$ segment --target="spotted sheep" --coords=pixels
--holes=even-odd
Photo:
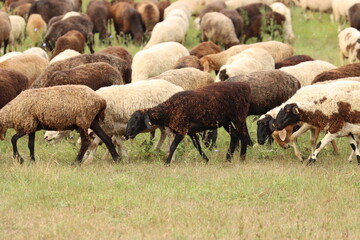
[[[338,36],[340,52],[340,59],[341,65],[344,65],[344,58],[348,58],[349,62],[353,63],[360,60],[360,30],[359,32],[356,28],[349,27],[340,32]]]

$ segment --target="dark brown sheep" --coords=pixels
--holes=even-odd
[[[54,72],[62,70],[68,70],[83,64],[99,62],[104,62],[109,64],[119,71],[125,83],[131,82],[131,66],[125,61],[115,56],[107,54],[83,54],[78,56],[67,59],[63,61],[60,61],[53,63],[46,68],[43,72],[34,82],[31,86],[31,88],[38,88],[43,86]]]
[[[107,28],[107,24],[110,19],[111,19],[110,12],[110,8],[111,6],[109,2],[104,0],[93,0],[88,4],[86,13],[90,18],[93,23],[94,27],[92,32],[95,33],[99,33],[99,38],[102,43],[105,43],[107,38],[108,38]]]
[[[35,1],[32,5],[29,10],[28,16],[29,16],[34,13],[39,13],[47,24],[51,18],[55,16],[59,16],[71,11],[79,11],[81,7],[81,0],[61,0],[63,1],[55,0],[38,0],[40,1]]]
[[[157,1],[156,3],[158,7],[160,14],[160,21],[163,21],[164,19],[164,13],[165,7],[166,9],[169,5],[170,7],[171,2],[168,0],[164,1]]]
[[[314,59],[311,57],[307,55],[296,55],[287,58],[280,62],[275,63],[275,69],[279,69],[283,67],[291,66],[296,65],[303,62],[309,61],[313,61]]]
[[[97,52],[97,54],[109,54],[118,57],[123,60],[125,60],[131,67],[133,57],[132,56],[126,49],[118,46],[110,46]]]
[[[92,34],[93,25],[89,17],[85,14],[81,14],[80,16],[74,16],[54,22],[49,26],[44,38],[44,42],[46,46],[50,51],[54,49],[56,40],[61,36],[72,30],[77,30],[83,35],[86,40],[88,46],[91,53],[94,53],[93,46],[93,32]]]
[[[244,24],[247,25],[250,23],[250,19],[255,16],[261,14],[263,14],[267,12],[272,12],[272,10],[270,6],[266,4],[260,3],[256,3],[252,4],[249,4],[242,7],[240,7],[236,9],[242,17],[244,21]]]
[[[339,67],[335,69],[329,70],[321,73],[316,76],[312,82],[312,84],[319,82],[322,82],[330,80],[334,80],[342,78],[353,77],[359,77],[360,75],[360,63],[353,63],[355,64],[350,64]]]
[[[360,3],[356,3],[349,8],[348,12],[350,24],[351,27],[355,28],[360,31]]]
[[[31,6],[31,3],[26,3],[22,4],[14,9],[12,13],[15,15],[18,15],[24,18],[25,19],[27,18],[28,12]]]
[[[12,70],[0,69],[0,109],[13,99],[24,90],[28,88],[28,78],[20,72]]]
[[[120,85],[124,84],[122,77],[119,71],[107,63],[99,62],[95,63],[84,64],[73,68],[68,70],[56,71],[49,77],[48,81],[43,84],[43,87],[47,87],[61,85],[85,85],[89,87],[94,90],[104,87],[114,85]]]
[[[207,161],[209,160],[202,150],[196,133],[202,131],[210,129],[216,129],[220,127],[224,127],[231,137],[230,146],[225,158],[230,161],[240,138],[241,142],[241,151],[240,155],[242,159],[245,159],[248,142],[248,132],[246,124],[246,118],[249,107],[250,87],[248,83],[240,82],[218,82],[197,89],[193,91],[185,91],[177,93],[163,103],[148,109],[136,111],[129,120],[126,131],[126,137],[130,138],[134,138],[137,134],[154,125],[168,127],[176,134],[175,138],[170,147],[170,152],[165,164],[169,165],[173,154],[179,144],[186,135],[190,136],[195,146],[203,158]]]
[[[207,4],[206,5],[201,11],[199,15],[201,21],[202,18],[206,13],[211,12],[222,12],[220,11],[227,8],[227,7],[224,1],[214,1]]]
[[[219,46],[212,42],[203,42],[193,47],[190,51],[190,55],[192,55],[198,57],[199,59],[207,55],[212,54],[220,53],[221,52],[221,48]]]
[[[146,32],[151,33],[151,32],[156,24],[160,21],[160,12],[158,7],[155,2],[150,0],[147,0],[137,4],[136,7],[141,16],[142,21],[144,24],[146,31]]]
[[[178,69],[190,67],[198,69],[202,71],[204,70],[204,69],[199,59],[195,56],[186,56],[178,59],[173,68],[174,69]]]
[[[55,48],[53,52],[52,58],[56,56],[67,49],[72,49],[80,53],[84,53],[85,43],[85,39],[83,35],[83,34],[76,30],[72,30],[57,39],[55,44]]]
[[[239,38],[243,35],[244,29],[244,23],[243,19],[239,13],[235,10],[224,9],[220,11],[220,12],[232,20],[233,24],[234,24],[235,32],[238,38]]]

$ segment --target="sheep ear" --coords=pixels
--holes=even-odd
[[[278,132],[280,140],[283,141],[286,139],[287,133],[286,129],[284,128],[283,130],[279,131]]]
[[[148,115],[146,113],[145,117],[144,121],[145,119],[145,124],[148,129],[151,130],[152,128],[152,124],[150,120]]]
[[[208,60],[204,60],[203,62],[202,60],[203,69],[204,67],[204,72],[210,72],[210,71],[209,61]]]
[[[294,106],[292,109],[292,113],[296,115],[299,115],[299,110],[297,106]]]

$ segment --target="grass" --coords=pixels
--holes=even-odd
[[[225,156],[230,137],[221,129],[216,150],[205,150],[211,161],[206,165],[188,140],[180,144],[176,160],[169,169],[163,166],[165,152],[154,152],[151,146],[141,144],[148,139],[148,135],[138,136],[134,143],[126,142],[131,156],[118,164],[100,160],[105,148],[100,146],[95,163],[76,167],[70,166],[79,149],[75,144],[77,138],[54,145],[49,145],[42,140],[43,131],[38,133],[35,145],[36,164],[29,164],[27,138],[19,139],[19,149],[26,162],[21,166],[13,160],[10,139],[15,131],[9,131],[5,140],[0,143],[0,239],[357,239],[360,234],[358,201],[360,197],[360,183],[359,166],[345,162],[351,149],[343,138],[338,141],[341,155],[334,155],[330,147],[322,151],[315,166],[305,167],[294,157],[292,149],[284,150],[276,146],[255,146],[248,149],[247,161],[241,162],[237,152],[232,164],[225,163]],[[331,24],[327,14],[320,19],[316,12],[311,19],[306,21],[298,8],[292,8],[293,24],[297,39],[294,46],[297,54],[305,54],[339,65],[336,25]],[[198,33],[192,26],[185,42],[185,47],[190,48],[198,43]],[[300,137],[300,146],[304,155],[310,153],[308,135]],[[252,139],[256,141],[256,125],[249,116],[249,129]],[[130,44],[127,48],[134,54],[140,48]],[[29,48],[29,43],[27,39],[21,48]],[[105,46],[95,46],[97,51]]]

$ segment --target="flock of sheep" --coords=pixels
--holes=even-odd
[[[91,0],[84,14],[80,12],[82,0],[4,0],[4,11],[0,11],[0,44],[4,46],[3,55],[0,59],[0,139],[4,140],[7,130],[12,127],[17,132],[11,139],[14,157],[22,164],[23,160],[17,149],[17,139],[29,135],[30,160],[35,160],[34,146],[35,132],[42,129],[48,130],[43,139],[54,143],[69,135],[75,129],[80,135],[81,146],[75,162],[92,161],[98,147],[103,141],[115,162],[129,155],[123,140],[135,138],[139,133],[161,131],[161,136],[155,148],[160,149],[167,137],[170,142],[166,164],[170,164],[179,143],[188,135],[203,159],[209,161],[203,150],[199,133],[214,144],[217,135],[216,129],[222,127],[230,134],[230,144],[225,159],[231,161],[236,148],[240,143],[240,157],[245,160],[247,147],[252,145],[245,119],[250,115],[260,116],[257,125],[257,143],[262,144],[275,142],[285,149],[291,143],[298,158],[304,160],[297,144],[297,138],[307,130],[311,130],[312,153],[307,163],[314,163],[320,151],[328,142],[332,142],[336,152],[338,148],[333,140],[337,137],[347,136],[354,153],[360,165],[360,152],[357,145],[360,132],[360,112],[356,97],[360,88],[360,63],[354,63],[360,60],[360,0],[298,0],[277,2],[269,0],[230,0],[226,1],[192,0],[167,1],[147,0],[136,4],[130,1]],[[328,62],[314,59],[306,55],[294,55],[292,44],[297,39],[292,29],[290,4],[295,4],[305,9],[324,12],[332,11],[332,15],[339,25],[339,46],[341,59],[348,58],[350,63],[339,68]],[[126,36],[137,45],[145,44],[133,57],[127,49],[117,46],[109,46],[95,53],[93,46],[95,41],[108,45],[114,37],[108,31],[112,22],[117,38]],[[189,50],[183,44],[192,20],[198,28],[202,42]],[[35,46],[23,52],[5,52],[23,41],[25,32]],[[284,41],[262,41],[265,33],[275,30],[282,36]],[[326,132],[325,137],[316,145],[320,131]],[[343,24],[348,18],[352,27],[343,29]],[[245,44],[249,38],[255,38],[260,42]],[[85,43],[92,54],[84,54]],[[273,24],[279,26],[273,29],[265,28]]]

